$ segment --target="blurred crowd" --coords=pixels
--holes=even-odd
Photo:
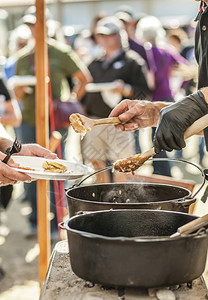
[[[145,99],[151,101],[163,101],[174,102],[196,90],[197,68],[194,56],[194,40],[195,23],[191,22],[174,28],[167,24],[163,24],[157,17],[135,12],[130,6],[121,6],[109,16],[104,12],[99,12],[91,22],[91,27],[77,32],[62,27],[60,23],[53,19],[49,11],[46,11],[47,38],[50,82],[49,87],[49,96],[53,105],[58,100],[64,101],[79,102],[85,114],[91,118],[106,118],[114,107],[123,99]],[[1,69],[0,88],[0,113],[1,123],[7,129],[9,125],[14,129],[14,133],[22,143],[31,143],[36,142],[36,121],[35,96],[35,34],[36,15],[35,7],[30,7],[24,13],[19,25],[9,34],[8,45],[8,55],[5,59]],[[92,165],[95,170],[101,169],[119,159],[141,152],[142,147],[138,129],[135,133],[118,131],[112,126],[97,126],[80,141],[81,154],[83,163]],[[36,182],[25,184],[21,200],[29,202],[32,210],[28,220],[28,229],[25,237],[37,236]],[[59,158],[66,159],[66,142],[68,138],[69,128],[56,123],[53,127],[53,114],[50,113],[50,137],[54,130],[59,132],[62,138],[58,154]],[[57,185],[50,181],[50,200],[53,217],[51,223],[51,237],[55,239],[58,237],[56,204]],[[129,179],[123,174],[106,172],[101,176],[97,175],[96,183],[109,182],[123,182]],[[168,161],[162,165],[153,161],[153,169],[155,174],[171,176],[171,166]],[[12,194],[12,186],[0,188],[0,191],[4,195],[0,204],[2,209],[6,209]],[[203,164],[204,150],[203,139],[199,139],[199,163]],[[182,151],[176,151],[175,155],[178,159],[183,157]],[[159,157],[169,157],[164,150]],[[156,129],[152,128],[152,138]]]

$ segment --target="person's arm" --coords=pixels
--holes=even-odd
[[[176,103],[155,102],[131,100],[124,100],[113,109],[109,117],[118,117],[125,124],[117,125],[117,128],[124,131],[133,131],[142,128],[152,126],[157,126],[154,141],[155,152],[158,153],[162,150],[171,151],[174,149],[179,150],[185,147],[184,134],[185,130],[201,117],[208,114],[208,86],[195,93],[185,97]]]
[[[75,95],[77,100],[81,100],[85,93],[86,92],[85,89],[86,84],[92,81],[92,78],[88,69],[82,64],[82,68],[75,73],[74,73],[72,77],[75,84],[73,89],[71,93],[73,99],[73,95],[74,97]]]
[[[171,104],[172,103],[166,102],[153,102],[142,100],[130,100],[126,99],[119,103],[111,112],[109,116],[110,117],[119,117],[119,118],[124,124],[116,125],[117,129],[119,129],[123,131],[134,131],[140,128],[150,127],[157,126],[157,123],[161,109]]]
[[[3,127],[3,125],[0,129],[0,135],[1,133],[0,142],[0,151],[4,153],[6,152],[6,149],[10,147],[11,145],[12,147],[13,142],[12,138],[10,138]],[[5,135],[6,132],[6,137]],[[2,131],[3,129],[3,133]]]

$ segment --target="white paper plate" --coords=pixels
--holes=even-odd
[[[12,89],[17,86],[32,86],[36,85],[36,83],[37,81],[35,76],[29,75],[27,76],[14,76],[9,79],[8,79],[7,83],[10,89]]]
[[[57,159],[53,160],[40,157],[30,156],[21,156],[17,155],[19,156],[12,156],[12,159],[16,162],[22,167],[26,167],[30,168],[35,169],[35,171],[16,168],[14,169],[20,172],[24,173],[28,175],[32,178],[37,179],[59,180],[73,180],[93,172],[95,171],[91,168],[87,166],[78,163],[74,163],[66,160]],[[68,170],[69,171],[67,171],[63,173],[55,173],[45,172],[43,168],[42,167],[43,162],[44,162],[47,161],[49,162],[52,161],[60,163],[66,166]]]
[[[99,92],[103,91],[110,90],[114,89],[116,86],[117,85],[113,82],[109,82],[105,83],[91,83],[87,84],[85,88],[87,92]]]

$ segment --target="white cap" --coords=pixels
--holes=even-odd
[[[95,34],[112,35],[118,33],[123,29],[123,25],[121,21],[116,17],[114,16],[110,16],[112,17],[106,17],[102,19],[98,22],[95,30]]]

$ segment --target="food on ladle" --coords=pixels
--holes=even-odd
[[[143,156],[140,154],[136,154],[135,156],[129,157],[125,159],[121,159],[116,161],[113,165],[115,170],[121,172],[133,172],[139,168],[139,167],[143,165],[143,163],[151,157],[152,157],[152,154],[148,156]]]
[[[80,133],[82,136],[83,137],[88,131],[92,130],[93,127],[100,125],[116,125],[121,123],[121,120],[117,117],[111,117],[99,119],[92,119],[83,115],[77,114],[72,114],[69,119],[75,132]]]
[[[89,132],[91,130],[90,126],[89,128],[86,128],[84,122],[83,123],[82,119],[79,114],[72,114],[70,117],[70,121],[73,128],[76,133],[80,133],[82,136],[83,137],[87,132],[88,130]]]

